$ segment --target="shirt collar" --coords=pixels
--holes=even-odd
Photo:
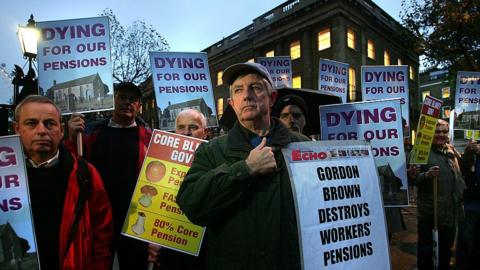
[[[48,168],[53,166],[59,163],[59,150],[57,150],[56,154],[50,159],[46,161],[39,164],[36,164],[33,160],[29,159],[27,159],[28,163],[26,164],[34,168]]]
[[[110,120],[108,124],[108,127],[117,128],[127,128],[136,127],[137,125],[136,121],[133,121],[133,123],[127,126],[122,125],[115,122],[114,122],[112,118],[110,118]]]

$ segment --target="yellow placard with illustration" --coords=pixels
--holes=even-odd
[[[201,140],[167,132],[155,130],[140,173],[125,222],[122,229],[122,234],[190,254],[198,256],[204,234],[205,228],[191,223],[176,203],[176,197],[180,186],[193,160],[195,151],[204,140]]]

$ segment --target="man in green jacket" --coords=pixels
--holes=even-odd
[[[207,227],[206,242],[207,269],[300,269],[300,261],[297,224],[292,193],[287,168],[280,149],[291,142],[308,140],[306,136],[289,131],[278,119],[269,117],[277,94],[272,85],[272,79],[265,67],[255,63],[241,63],[229,67],[224,72],[223,81],[229,85],[230,93],[230,104],[236,113],[238,120],[228,134],[214,139],[207,143],[202,143],[196,152],[195,159],[180,188],[177,198],[177,203],[193,223]]]

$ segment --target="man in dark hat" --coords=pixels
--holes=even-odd
[[[68,122],[69,138],[65,144],[73,153],[77,153],[76,142],[78,134],[87,130],[89,134],[84,134],[83,139],[84,157],[92,163],[98,170],[102,178],[113,209],[114,237],[113,250],[116,252],[120,269],[147,269],[147,244],[143,242],[121,235],[121,229],[127,213],[129,205],[146,152],[151,136],[151,131],[142,119],[137,116],[141,108],[140,98],[142,94],[139,88],[131,82],[123,82],[115,86],[114,110],[111,118],[91,123],[87,129],[82,115],[73,115]]]
[[[286,95],[279,99],[275,104],[273,108],[272,115],[279,118],[286,127],[291,131],[302,133],[306,124],[306,117],[308,114],[308,109],[305,101],[301,98],[295,95]]]
[[[281,150],[289,143],[309,140],[305,135],[290,131],[276,118],[271,118],[271,109],[278,94],[272,86],[272,80],[266,68],[259,64],[247,62],[230,66],[224,71],[223,80],[230,88],[230,104],[236,113],[238,120],[227,135],[215,138],[209,142],[201,144],[195,154],[195,159],[182,184],[177,196],[177,202],[186,215],[193,223],[207,227],[206,240],[206,269],[301,269],[297,225],[292,192],[287,169]]]

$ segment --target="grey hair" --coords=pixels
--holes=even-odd
[[[186,110],[182,110],[177,116],[175,121],[175,125],[177,124],[177,120],[181,114],[184,114],[192,112],[200,117],[201,125],[202,123],[203,128],[205,128],[207,127],[207,123],[205,115],[201,112],[195,109],[184,109]]]
[[[15,113],[15,121],[19,120],[21,110],[23,106],[29,103],[37,103],[50,104],[55,107],[55,108],[58,113],[60,121],[61,123],[61,112],[57,105],[50,99],[47,97],[39,95],[29,95],[23,99],[17,106],[16,104]]]
[[[260,75],[260,74],[252,72],[250,73],[245,73],[238,76],[237,77],[235,80],[246,76],[252,74],[256,76],[261,79],[262,82],[267,89],[268,94],[270,95],[274,90],[273,86],[268,82],[269,81]],[[233,82],[229,87],[229,92],[231,98],[233,95]]]

